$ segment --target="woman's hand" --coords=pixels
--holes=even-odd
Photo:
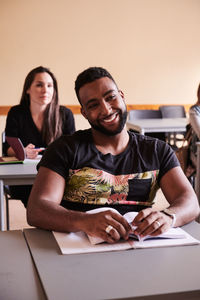
[[[37,149],[36,150],[35,145],[31,144],[28,144],[25,148],[26,158],[33,159],[35,159],[40,151],[41,151],[41,149]]]

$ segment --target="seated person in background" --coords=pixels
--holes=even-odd
[[[74,117],[70,109],[59,105],[57,81],[53,73],[48,69],[41,66],[30,71],[25,80],[21,98],[20,104],[11,108],[8,114],[6,122],[5,136],[18,137],[21,141],[25,148],[26,157],[32,159],[36,158],[40,150],[36,148],[42,147],[46,148],[50,143],[63,134],[70,134],[74,133],[75,129]],[[32,185],[28,186],[10,186],[10,190],[12,198],[20,199],[26,207]],[[4,155],[14,156],[14,150],[11,148],[6,141],[3,145],[3,149]]]
[[[198,142],[200,139],[200,84],[199,84],[197,92],[197,103],[190,107],[189,114],[190,123],[192,127],[193,132],[191,145],[190,150],[190,157],[195,166],[196,164],[197,149],[196,142]]]
[[[45,229],[66,232],[74,232],[82,230],[89,235],[99,237],[110,243],[116,242],[121,238],[127,239],[132,229],[130,225],[124,218],[122,214],[129,211],[140,211],[132,224],[137,226],[135,233],[141,236],[150,235],[155,236],[167,230],[172,226],[180,226],[193,220],[199,215],[199,207],[197,198],[189,182],[185,176],[171,147],[163,141],[135,133],[127,132],[125,124],[126,124],[127,113],[124,94],[118,87],[111,75],[103,68],[94,67],[83,71],[76,79],[75,88],[77,96],[81,105],[81,113],[89,121],[91,128],[87,130],[80,130],[69,136],[63,136],[51,144],[45,152],[38,166],[39,170],[30,195],[27,208],[27,220],[30,225]],[[170,206],[168,212],[155,211],[152,207],[154,196],[160,186]],[[115,207],[121,214],[116,213],[110,210],[88,215],[85,211],[101,207]]]

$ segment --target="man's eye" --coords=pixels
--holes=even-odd
[[[116,95],[110,95],[107,97],[107,101],[110,101],[115,99],[116,97]]]
[[[88,109],[93,109],[97,107],[99,105],[96,103],[92,103],[94,104],[90,104],[88,107]]]

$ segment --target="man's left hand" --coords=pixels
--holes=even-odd
[[[132,223],[132,225],[138,227],[134,230],[134,234],[138,235],[141,237],[148,236],[146,235],[156,236],[165,232],[171,227],[172,223],[172,218],[163,213],[159,211],[156,211],[151,208],[146,208],[148,209],[141,210],[135,218]]]

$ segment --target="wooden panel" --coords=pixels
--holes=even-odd
[[[133,105],[131,104],[127,104],[127,107],[128,111],[132,109],[159,109],[159,106],[165,104],[140,104],[142,105],[137,104]],[[80,105],[66,105],[73,113],[74,114],[80,114]],[[7,115],[8,112],[11,107],[12,106],[0,106],[0,115]],[[184,104],[184,105],[186,112],[188,112],[191,105],[192,104]],[[173,104],[176,105],[181,105],[179,104]]]

